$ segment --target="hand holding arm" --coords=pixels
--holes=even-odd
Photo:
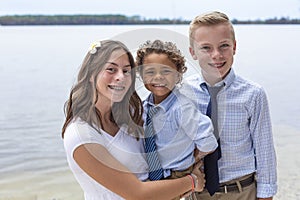
[[[197,181],[194,181],[198,184],[195,185],[195,191],[199,192],[203,191],[205,184],[205,175],[201,170],[201,169],[203,165],[203,161],[198,161],[200,162],[196,163],[192,172],[192,174],[196,176],[197,177]]]
[[[97,182],[110,190],[126,199],[151,199],[160,200],[171,199],[181,195],[182,194],[192,190],[193,183],[190,177],[186,176],[182,178],[168,180],[152,181],[142,182],[109,153],[102,145],[89,143],[91,144],[85,144],[80,146],[75,149],[73,155],[74,159],[81,169]],[[203,176],[198,168],[192,172],[197,176],[198,182],[195,186],[195,191],[200,191],[204,188]]]

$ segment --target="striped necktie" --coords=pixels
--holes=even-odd
[[[157,113],[158,109],[159,108],[151,107],[147,115],[145,131],[145,148],[146,156],[149,167],[149,179],[152,180],[159,180],[164,177],[163,176],[163,170],[161,166],[156,148],[155,138],[155,134],[153,126],[152,117]]]
[[[210,100],[208,106],[206,115],[210,117],[212,121],[214,129],[214,134],[218,142],[218,148],[212,153],[204,157],[204,169],[206,181],[206,188],[210,194],[211,196],[216,192],[217,192],[219,188],[219,184],[218,163],[218,159],[220,159],[221,155],[220,138],[219,140],[218,125],[217,119],[218,117],[217,96],[218,92],[222,89],[223,85],[219,87],[207,87],[210,95]]]

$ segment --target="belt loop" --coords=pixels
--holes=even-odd
[[[228,193],[227,190],[227,185],[224,185],[224,193],[227,194]]]
[[[239,181],[236,181],[236,183],[238,187],[240,194],[242,191],[243,190],[241,185]]]

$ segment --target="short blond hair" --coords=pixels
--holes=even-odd
[[[190,45],[193,46],[194,35],[193,37],[193,35],[196,29],[202,26],[210,26],[222,24],[226,24],[230,25],[232,33],[233,40],[235,41],[235,35],[233,26],[228,16],[225,14],[221,12],[217,11],[213,11],[213,12],[206,13],[196,16],[191,22],[189,26],[189,35]]]

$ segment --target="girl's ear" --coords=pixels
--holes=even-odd
[[[90,82],[93,83],[94,81],[94,77],[92,75],[90,78]]]
[[[197,60],[197,57],[193,48],[191,47],[189,47],[189,51],[191,55],[194,60]]]

